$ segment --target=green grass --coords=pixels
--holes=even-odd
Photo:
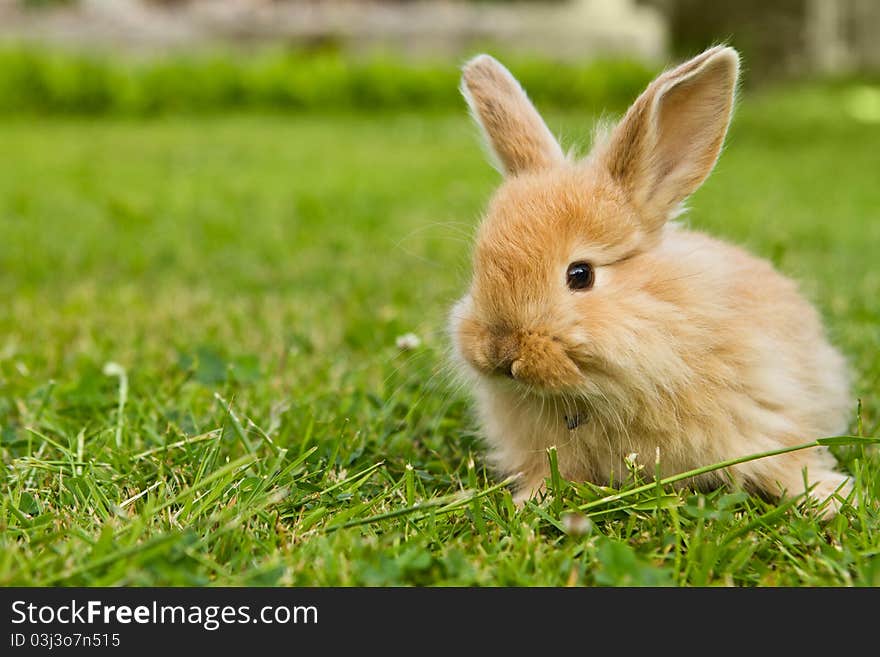
[[[823,525],[814,509],[772,504],[732,490],[700,495],[631,483],[622,498],[601,501],[610,491],[553,478],[549,498],[516,511],[506,488],[486,470],[465,395],[451,384],[445,365],[444,313],[467,284],[469,236],[498,177],[486,163],[463,109],[449,115],[297,116],[260,115],[172,116],[154,120],[13,118],[0,124],[0,451],[4,464],[0,502],[0,585],[562,585],[566,584],[777,585],[880,585],[880,458],[874,445],[835,446],[843,467],[855,474],[861,504]],[[691,203],[690,223],[745,245],[796,277],[823,311],[831,334],[851,361],[862,416],[853,408],[851,433],[873,436],[880,432],[880,185],[880,125],[858,123],[846,112],[847,90],[809,88],[743,101],[719,168]],[[590,130],[591,117],[573,113],[549,117],[571,145]],[[422,347],[403,353],[394,338],[409,331],[422,337]]]

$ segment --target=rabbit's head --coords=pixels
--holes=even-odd
[[[680,303],[681,286],[675,282],[675,252],[663,238],[668,220],[676,215],[683,201],[707,178],[718,157],[731,116],[738,71],[738,54],[730,47],[715,47],[655,79],[633,104],[618,125],[582,161],[567,157],[513,76],[495,59],[483,54],[470,61],[463,69],[462,91],[505,179],[493,198],[475,239],[472,286],[451,312],[451,332],[457,355],[476,373],[502,385],[511,380],[537,394],[600,393],[633,377],[661,377],[675,359],[665,335]],[[645,361],[660,371],[645,372]]]

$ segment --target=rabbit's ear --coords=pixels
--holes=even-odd
[[[611,174],[622,186],[639,211],[648,229],[655,230],[674,214],[682,202],[702,184],[715,165],[730,121],[739,67],[739,55],[733,48],[720,46],[708,50],[678,67],[659,76],[635,102],[615,129],[600,155]]]
[[[511,176],[523,172],[546,168],[564,159],[562,150],[520,85],[507,69],[491,56],[483,54],[472,59],[463,68],[461,90],[470,108],[472,114],[482,129],[503,174]]]

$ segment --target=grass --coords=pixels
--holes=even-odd
[[[467,284],[469,235],[498,176],[488,167],[463,109],[452,114],[166,116],[159,119],[8,118],[0,124],[5,163],[0,174],[0,448],[4,465],[0,515],[0,585],[880,585],[880,455],[870,443],[832,447],[844,467],[855,475],[860,502],[825,525],[810,507],[774,504],[727,489],[699,495],[631,480],[622,494],[553,476],[549,497],[516,511],[506,486],[486,471],[465,394],[451,385],[445,371],[444,314]],[[853,407],[851,433],[872,437],[880,433],[880,189],[877,184],[880,125],[858,122],[847,112],[848,90],[809,87],[744,100],[718,170],[692,200],[689,222],[749,247],[798,279],[825,314],[831,335],[851,361],[861,414]],[[582,143],[592,118],[570,112],[549,117],[568,144]],[[403,353],[394,340],[408,331],[422,337],[421,347]]]

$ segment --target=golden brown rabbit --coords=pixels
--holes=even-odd
[[[556,445],[561,473],[571,479],[607,483],[626,479],[625,457],[633,452],[652,474],[657,453],[663,477],[727,459],[797,444],[845,431],[851,407],[845,361],[826,339],[819,315],[790,281],[762,259],[673,221],[683,202],[707,178],[718,157],[731,116],[739,67],[738,53],[730,47],[715,47],[655,79],[634,103],[619,124],[582,160],[567,158],[516,80],[493,58],[481,54],[464,66],[462,90],[506,179],[491,201],[475,240],[472,286],[451,312],[450,327],[457,360],[472,383],[477,410],[494,466],[503,474],[521,473],[520,501],[538,491],[549,472],[546,448]],[[815,500],[847,495],[852,485],[825,448],[817,448],[748,462],[728,469],[735,483],[773,496],[802,494],[805,472]],[[705,487],[724,483],[725,475],[717,471],[691,483]],[[828,513],[839,508],[832,498]]]

